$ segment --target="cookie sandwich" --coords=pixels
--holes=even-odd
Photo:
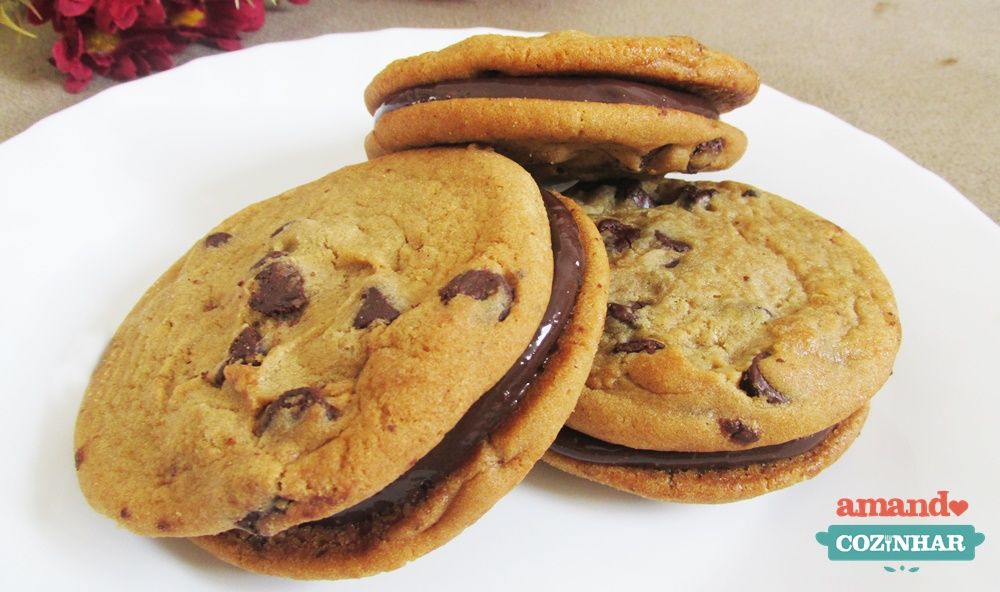
[[[478,143],[489,145],[522,164],[537,177],[545,179],[587,179],[621,176],[655,176],[674,171],[691,173],[724,169],[734,163],[745,151],[746,139],[741,131],[719,120],[719,115],[751,101],[759,88],[758,76],[748,65],[728,55],[709,49],[690,37],[597,37],[572,30],[528,38],[497,35],[477,35],[442,50],[394,61],[375,77],[365,91],[365,103],[375,119],[373,130],[366,139],[366,149],[370,157],[421,146]]]
[[[75,433],[77,475],[90,505],[138,535],[187,537],[224,560],[254,571],[300,578],[354,577],[394,568],[445,543],[478,518],[523,477],[545,451],[572,410],[593,359],[606,306],[607,263],[599,235],[578,207],[566,198],[543,192],[522,168],[496,153],[470,149],[429,149],[398,154],[355,165],[242,210],[207,233],[148,290],[121,325],[97,366],[80,408]]]
[[[606,324],[597,356],[576,409],[544,460],[564,471],[645,497],[688,502],[725,502],[756,496],[811,478],[835,461],[857,437],[866,418],[869,401],[889,377],[900,340],[900,325],[891,287],[870,254],[842,228],[797,205],[759,189],[737,183],[690,182],[669,180],[581,184],[567,192],[582,202],[603,235],[612,271]]]

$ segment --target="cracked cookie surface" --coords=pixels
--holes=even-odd
[[[432,448],[480,395],[504,375],[536,330],[552,289],[552,257],[547,218],[535,182],[516,164],[496,154],[474,150],[432,149],[396,155],[347,168],[239,212],[205,235],[151,287],[123,322],[96,368],[78,416],[75,438],[78,479],[90,504],[132,531],[153,536],[198,536],[239,527],[266,535],[349,507],[380,490]]]
[[[640,449],[706,452],[779,444],[829,428],[863,407],[889,376],[901,336],[895,301],[887,280],[866,250],[842,228],[778,196],[741,184],[679,181],[639,182],[626,180],[615,184],[581,184],[566,192],[582,202],[604,237],[612,271],[605,333],[584,391],[568,426],[605,441]]]

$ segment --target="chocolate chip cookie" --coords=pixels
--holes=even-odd
[[[889,376],[900,341],[900,326],[891,287],[870,254],[842,228],[780,197],[743,184],[664,180],[650,183],[626,180],[615,183],[580,184],[567,192],[582,201],[603,236],[612,270],[606,325],[596,359],[577,407],[545,460],[566,471],[647,497],[696,502],[721,502],[755,496],[811,477],[834,461],[859,434],[871,398]]]
[[[573,407],[599,340],[606,300],[607,266],[599,235],[575,204],[542,191],[523,169],[496,153],[471,149],[427,149],[392,155],[348,168],[240,211],[206,234],[149,289],[118,329],[96,369],[79,412],[75,437],[78,480],[90,505],[139,535],[188,537],[228,561],[257,571],[305,578],[356,576],[393,568],[448,541],[515,485],[548,447]]]
[[[719,115],[751,101],[759,86],[757,75],[748,65],[726,54],[712,50],[687,37],[596,37],[570,30],[532,38],[481,34],[439,51],[395,61],[376,76],[365,91],[366,106],[375,117],[374,129],[365,141],[369,157],[427,145],[483,143],[516,160],[538,177],[549,179],[600,178],[610,176],[657,176],[670,171],[693,172],[726,169],[745,151],[746,138],[738,129],[719,121]]]

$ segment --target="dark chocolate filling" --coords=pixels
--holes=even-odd
[[[541,372],[550,355],[555,351],[558,340],[569,321],[581,286],[585,255],[577,226],[569,210],[548,192],[543,191],[542,196],[548,215],[551,230],[554,266],[551,297],[538,328],[530,343],[509,371],[473,404],[459,421],[431,451],[406,472],[378,493],[354,506],[325,519],[307,523],[301,526],[336,528],[368,522],[375,516],[397,515],[401,506],[419,502],[423,496],[469,459],[477,446],[514,414],[524,399],[534,378]]]
[[[736,451],[697,452],[661,451],[632,448],[603,441],[567,427],[562,429],[550,450],[571,459],[597,464],[673,470],[696,469],[720,469],[741,467],[753,464],[770,462],[796,456],[812,449],[824,441],[836,425],[814,434],[779,444]]]
[[[711,101],[698,95],[657,85],[622,79],[602,77],[497,77],[447,81],[406,89],[388,97],[373,114],[376,120],[383,115],[398,109],[420,103],[458,98],[518,98],[643,105],[667,109],[678,109],[713,119],[718,119],[719,113]]]

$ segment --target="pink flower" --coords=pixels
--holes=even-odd
[[[112,33],[120,29],[128,29],[134,25],[139,15],[139,8],[144,4],[144,0],[97,0],[94,13],[95,19],[98,29],[107,32]]]
[[[84,14],[94,4],[94,0],[56,0],[55,5],[55,10],[61,15],[67,17],[75,17]]]

